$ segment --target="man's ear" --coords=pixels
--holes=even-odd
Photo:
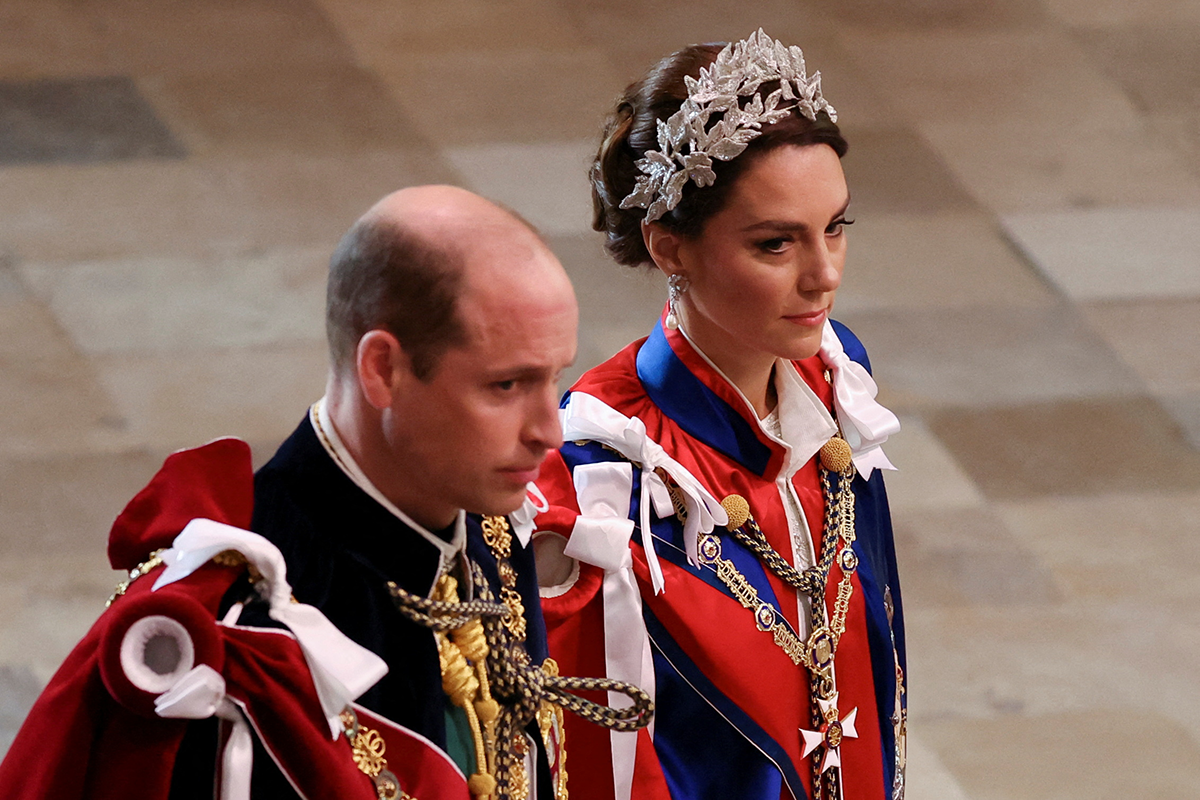
[[[379,411],[390,407],[396,394],[401,390],[412,373],[410,360],[395,336],[386,330],[374,329],[363,335],[358,344],[356,352],[356,368],[359,385],[368,403]]]
[[[654,262],[660,270],[669,276],[683,271],[683,266],[680,260],[680,249],[682,242],[682,236],[656,223],[644,223],[641,228],[644,242]]]

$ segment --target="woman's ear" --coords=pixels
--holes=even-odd
[[[685,271],[680,258],[680,251],[683,239],[679,234],[672,231],[657,223],[643,223],[641,228],[644,242],[647,249],[657,267],[668,276]]]

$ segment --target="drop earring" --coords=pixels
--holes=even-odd
[[[665,323],[668,329],[676,331],[679,327],[679,317],[677,309],[677,302],[690,285],[689,281],[684,275],[676,273],[669,276],[668,281],[668,300],[669,308]]]

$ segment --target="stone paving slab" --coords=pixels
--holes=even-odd
[[[887,447],[900,472],[888,475],[907,601],[911,724],[909,796],[925,800],[1175,798],[1200,795],[1200,634],[1195,575],[1200,464],[1199,297],[1200,122],[1194,78],[1200,7],[1189,0],[923,0],[913,3],[692,0],[410,0],[400,14],[393,0],[7,0],[0,7],[0,144],[0,536],[0,753],[38,690],[98,614],[117,577],[104,562],[103,538],[112,518],[172,450],[230,432],[248,438],[260,465],[321,392],[326,373],[319,315],[323,263],[350,222],[387,191],[421,182],[458,182],[507,203],[543,229],[582,297],[579,358],[564,383],[651,329],[666,297],[661,274],[614,266],[591,228],[586,171],[603,117],[615,97],[657,59],[691,41],[739,39],[757,28],[803,46],[852,142],[846,165],[856,216],[838,314],[868,345],[883,401],[899,411],[905,429]]]

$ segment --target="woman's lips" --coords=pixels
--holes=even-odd
[[[805,326],[816,326],[824,323],[827,316],[827,309],[822,309],[817,311],[801,314],[785,315],[783,318],[794,324]]]

